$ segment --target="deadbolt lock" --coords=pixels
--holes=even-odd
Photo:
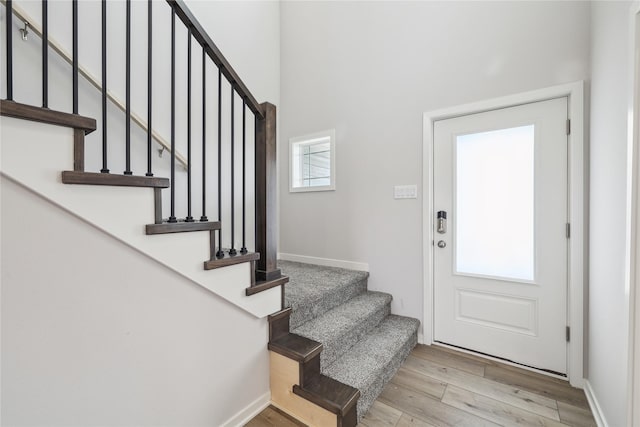
[[[436,229],[439,234],[445,234],[447,230],[447,212],[445,211],[438,211],[437,214],[437,225]]]

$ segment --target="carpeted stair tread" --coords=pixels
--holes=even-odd
[[[390,312],[391,295],[385,293],[368,291],[363,293],[309,321],[292,331],[296,334],[322,343],[324,348],[321,354],[321,365],[323,369],[331,364],[361,339],[365,335],[379,324]]]
[[[293,311],[290,320],[293,330],[307,321],[316,317],[362,293],[366,290],[367,284],[368,272],[356,271],[339,268],[314,265],[288,261],[279,261],[278,265],[284,275],[288,276],[290,280],[285,286],[285,305],[292,307]]]
[[[416,343],[419,324],[417,319],[393,315],[390,315],[374,329],[331,365],[324,369],[322,373],[336,380],[360,390],[361,394],[357,407],[358,419],[361,419],[383,389],[387,382],[391,379]]]

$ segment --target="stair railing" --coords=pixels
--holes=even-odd
[[[167,0],[171,14],[171,116],[169,146],[170,156],[170,210],[167,220],[158,211],[161,207],[160,190],[156,188],[156,224],[177,224],[208,223],[207,196],[212,192],[206,187],[212,178],[209,174],[213,168],[217,184],[217,223],[222,222],[224,204],[229,202],[229,223],[211,228],[212,238],[210,268],[233,264],[233,259],[248,254],[246,232],[247,162],[247,113],[254,115],[254,130],[255,209],[255,252],[260,254],[255,270],[255,286],[282,278],[276,262],[277,217],[276,211],[276,107],[269,103],[258,103],[239,76],[182,0]],[[144,178],[153,179],[152,140],[164,142],[152,126],[153,90],[153,12],[154,0],[147,0],[147,63],[146,72],[147,94],[147,123],[132,111],[131,92],[132,72],[131,49],[132,28],[131,19],[131,0],[126,0],[125,26],[126,30],[125,97],[123,108],[125,116],[125,169],[117,180],[109,179],[117,185],[134,185],[126,182],[129,177],[139,184]],[[72,82],[72,114],[79,114],[79,76],[84,77],[101,91],[102,128],[101,167],[99,172],[92,173],[84,171],[84,147],[75,146],[75,172],[91,174],[92,183],[100,182],[99,176],[114,176],[109,168],[108,149],[110,142],[107,110],[109,101],[117,103],[107,86],[107,50],[109,39],[107,32],[107,0],[101,0],[101,82],[80,67],[79,58],[78,0],[72,0],[72,50],[71,54]],[[202,59],[202,142],[199,154],[201,158],[201,216],[196,220],[192,209],[193,157],[195,150],[192,144],[192,39],[200,46]],[[177,105],[176,92],[176,22],[181,22],[187,31],[187,159],[181,159],[176,150],[176,109],[186,107]],[[2,115],[19,116],[29,110],[28,106],[15,102],[13,78],[13,1],[5,0],[6,15],[6,100],[2,102]],[[211,61],[217,69],[217,145],[213,148],[217,153],[217,165],[209,165],[207,159],[208,146],[206,137],[210,118],[207,114],[207,95],[206,86],[211,74],[207,72],[207,61]],[[42,36],[42,108],[49,109],[49,65],[48,0],[42,0],[42,28],[35,33]],[[131,121],[146,131],[146,172],[134,176],[131,161]],[[241,215],[236,214],[237,199],[236,194],[236,100],[242,101],[241,156]],[[222,141],[223,77],[230,88],[230,141]],[[186,200],[176,200],[176,160],[182,160],[186,167],[187,181]],[[223,147],[230,152],[230,165],[231,175],[228,188],[223,188]],[[186,203],[186,217],[178,218],[176,208],[177,202]],[[223,247],[223,231],[230,233],[229,247]],[[240,238],[237,234],[236,216],[241,217]],[[54,44],[54,50],[64,58],[65,50]]]

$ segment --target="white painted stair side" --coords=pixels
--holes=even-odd
[[[5,117],[0,117],[0,172],[4,175],[137,250],[257,317],[264,317],[280,309],[281,293],[279,286],[247,297],[244,290],[250,285],[250,264],[245,263],[208,271],[203,269],[203,262],[209,259],[209,232],[173,233],[147,236],[144,225],[154,223],[154,203],[153,190],[148,188],[78,185],[66,185],[61,182],[61,171],[73,169],[73,129]],[[104,260],[108,269],[109,260]]]

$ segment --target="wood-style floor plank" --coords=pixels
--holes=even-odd
[[[436,351],[455,356],[460,357],[490,366],[498,366],[521,374],[543,379],[547,381],[554,382],[561,384],[567,384],[567,380],[565,379],[553,377],[545,374],[516,365],[510,364],[489,358],[482,355],[464,351],[460,351],[454,348],[448,347],[439,344],[435,344],[430,346],[426,346]]]
[[[518,371],[508,369],[503,366],[490,366],[485,369],[485,378],[545,396],[552,399],[585,409],[589,408],[587,400],[583,390],[571,387],[568,382],[558,383],[551,378],[526,374],[522,370]]]
[[[500,364],[500,363],[482,356],[482,355],[461,351],[456,350],[452,348],[443,346],[436,343],[430,346],[424,346],[436,351],[473,361],[486,365]]]
[[[559,378],[516,366],[502,363],[494,362],[491,366],[499,367],[505,370],[509,371],[525,376],[541,380],[550,384],[555,383],[562,386],[566,386],[569,385],[567,378]]]
[[[559,417],[556,401],[518,388],[488,380],[450,367],[444,367],[427,360],[409,356],[403,366],[408,369],[447,383],[491,398],[538,414],[559,421]]]
[[[385,388],[378,399],[384,403],[400,410],[405,413],[409,414],[437,427],[464,426],[474,426],[478,427],[487,426],[496,426],[497,424],[476,416],[467,411],[461,410],[443,403],[439,400],[433,398],[422,393],[399,386],[393,383],[389,383]]]
[[[480,417],[488,419],[501,425],[518,425],[548,427],[566,427],[566,425],[554,420],[536,414],[472,392],[450,385],[449,385],[442,400],[442,402]]]
[[[436,427],[432,425],[415,417],[414,417],[407,414],[403,414],[398,422],[395,427]]]
[[[445,366],[451,367],[479,376],[483,376],[485,368],[488,364],[484,362],[477,361],[460,355],[460,353],[456,354],[444,352],[435,346],[428,346],[419,344],[414,349],[411,354],[416,357],[423,358]]]
[[[597,427],[597,424],[590,410],[570,405],[559,401],[558,404],[561,421],[568,425],[576,427]]]
[[[445,391],[447,384],[429,377],[401,367],[396,374],[391,380],[393,383],[425,394],[433,397],[437,399],[441,399]]]
[[[302,423],[285,414],[272,406],[269,406],[249,422],[245,427],[305,427],[305,424]]]
[[[396,426],[403,413],[399,410],[389,406],[379,401],[375,401],[361,421],[359,426],[372,427],[392,427]]]
[[[269,422],[263,415],[264,414],[260,413],[251,420],[244,426],[247,427],[274,427],[274,424],[270,423]]]
[[[417,346],[360,423],[358,427],[412,427],[477,426],[490,425],[552,427],[566,426],[579,427],[595,427],[596,424],[582,390],[572,388],[568,382],[478,356],[436,346]],[[273,407],[269,407],[247,424],[251,427],[299,427],[304,425]]]
[[[560,385],[568,385],[568,380],[554,377],[536,371],[505,363],[476,354],[461,351],[448,347],[436,344],[429,346],[423,346],[431,349],[433,351],[456,357],[462,358],[486,365],[487,366],[497,367],[526,376],[536,378],[548,383],[556,383]]]

